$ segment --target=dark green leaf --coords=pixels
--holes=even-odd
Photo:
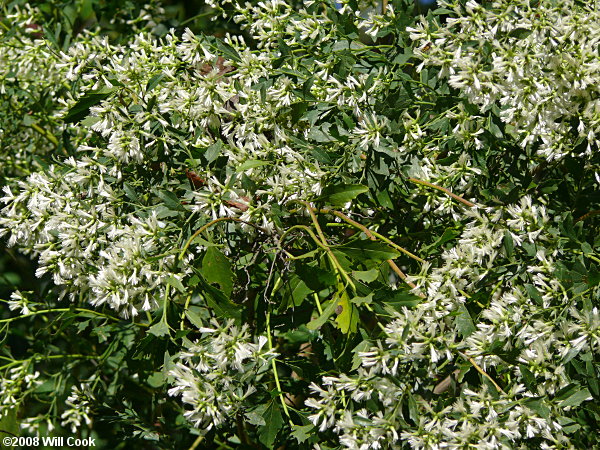
[[[82,97],[76,103],[68,112],[62,120],[66,123],[75,123],[85,118],[89,113],[90,108],[96,105],[111,95],[115,90],[115,88],[105,88],[107,87],[88,92]]]
[[[233,273],[231,269],[231,265],[229,259],[215,247],[208,247],[202,261],[201,273],[209,284],[216,283],[227,298],[230,298],[233,288]]]
[[[461,304],[457,309],[458,314],[455,318],[455,323],[458,330],[465,339],[467,337],[477,330],[469,312],[465,305]]]
[[[17,437],[21,435],[19,431],[19,423],[17,417],[18,407],[10,407],[6,403],[3,407],[2,416],[0,419],[0,438],[5,439],[13,437]],[[8,445],[3,445],[2,449],[3,448],[12,448]]]
[[[269,449],[273,447],[277,435],[283,424],[283,419],[277,402],[274,398],[270,403],[263,415],[265,425],[259,427],[259,441]]]
[[[550,409],[546,406],[544,400],[540,398],[534,398],[525,400],[525,405],[532,410],[537,413],[540,417],[544,418],[548,418],[550,413]]]
[[[317,201],[322,201],[334,206],[341,206],[356,198],[359,195],[368,191],[368,187],[363,185],[347,184],[339,184],[341,185],[328,186],[322,190],[321,194],[317,199]]]
[[[512,257],[514,249],[514,242],[511,233],[507,230],[506,229],[504,233],[503,242],[504,248],[506,252],[506,255],[510,258]]]
[[[295,265],[296,273],[304,282],[308,287],[314,291],[319,291],[329,286],[334,286],[337,282],[337,277],[335,273],[326,269],[298,262]]]
[[[165,76],[166,75],[162,72],[158,74],[151,77],[146,86],[146,93],[147,93],[153,90],[160,82]]]
[[[393,259],[400,255],[396,250],[384,244],[377,241],[357,239],[348,243],[335,247],[336,250],[345,254],[351,258],[363,262],[367,260],[378,261],[384,261],[389,259]]]
[[[208,307],[211,308],[214,313],[217,317],[227,317],[235,319],[239,323],[241,319],[241,306],[231,301],[218,289],[209,284],[203,278],[199,284],[203,289],[202,293],[205,298]]]
[[[589,400],[593,400],[590,392],[587,388],[583,388],[573,393],[568,397],[560,403],[560,406],[564,408],[570,406],[579,406],[583,402]]]
[[[325,324],[328,319],[334,312],[337,305],[337,299],[329,301],[322,314],[317,318],[308,323],[306,326],[309,330],[315,330],[319,328]]]
[[[181,201],[172,191],[164,190],[157,191],[156,195],[162,200],[167,208],[173,211],[185,211],[185,208],[182,206]]]
[[[402,311],[403,307],[411,308],[414,307],[423,301],[423,298],[411,293],[406,290],[402,289],[393,290],[389,289],[375,291],[375,302],[383,303],[396,311]]]
[[[300,306],[309,294],[314,291],[306,285],[304,281],[294,274],[287,283],[284,284],[281,289],[282,294],[285,300],[282,305],[285,309]]]

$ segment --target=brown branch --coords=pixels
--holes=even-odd
[[[469,207],[473,207],[477,205],[465,199],[464,198],[453,193],[449,190],[443,187],[433,184],[429,182],[417,179],[411,177],[407,179],[412,182],[436,189],[445,193],[456,200],[464,204]]]
[[[579,223],[577,222],[582,221],[587,219],[590,217],[600,214],[600,210],[593,210],[589,212],[576,219],[574,222],[574,224]]]
[[[376,241],[377,239],[368,228],[361,224],[351,219],[342,213],[337,211],[329,210],[322,211],[328,213],[335,215],[340,218],[344,220],[358,228],[361,229],[370,240]],[[396,264],[393,260],[389,259],[386,261],[392,270],[409,286],[414,289],[416,288],[416,285],[407,279],[407,277],[402,271]],[[418,295],[423,298],[425,298],[424,294],[419,293]]]

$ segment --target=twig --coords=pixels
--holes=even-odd
[[[323,209],[322,212],[329,213],[334,215],[338,217],[357,228],[364,232],[371,240],[376,240],[375,237],[376,237],[385,242],[389,245],[405,254],[415,260],[421,263],[425,263],[426,261],[400,246],[396,244],[392,241],[386,237],[376,232],[369,229],[363,225],[351,219],[342,213],[338,211],[333,210]]]
[[[224,221],[233,221],[243,223],[247,225],[251,226],[257,229],[266,234],[268,234],[266,230],[261,227],[254,224],[238,218],[232,217],[222,217],[214,220],[208,223],[201,227],[191,236],[183,247],[181,251],[179,256],[179,260],[181,260],[185,254],[192,241],[199,235],[204,231],[213,225],[219,222]]]
[[[574,224],[587,219],[590,217],[600,214],[600,210],[593,210],[589,212],[576,219],[574,222]]]
[[[370,230],[363,225],[349,218],[341,212],[329,210],[323,210],[332,214],[333,214],[358,228],[366,234],[368,238],[374,241],[377,240],[376,237],[383,240],[387,243],[400,250],[417,260],[421,262],[425,262],[424,260],[411,253],[399,246],[395,244],[387,238],[377,233]],[[393,260],[389,259],[385,261],[395,273],[409,286],[414,289],[416,289],[416,285],[407,279],[407,277]],[[426,298],[423,294],[419,293],[419,297]]]
[[[485,372],[475,361],[473,358],[466,355],[462,353],[459,353],[468,360],[475,368],[478,372],[490,380],[490,381],[500,393],[506,395],[506,394],[490,375]]]
[[[342,267],[337,258],[329,246],[316,217],[315,213],[315,209],[311,207],[309,203],[301,200],[299,202],[303,204],[307,209],[312,219],[314,225],[317,230],[318,235],[321,239],[322,243],[322,247],[326,250],[332,264],[340,275],[343,277],[352,288],[354,290],[356,290],[355,284]]]
[[[431,183],[426,181],[420,180],[411,177],[407,179],[412,182],[436,189],[445,193],[453,198],[469,207],[473,207],[477,205],[453,193],[449,190],[445,188]]]
[[[195,450],[202,441],[204,439],[204,435],[199,435],[194,442],[189,448],[188,450]]]

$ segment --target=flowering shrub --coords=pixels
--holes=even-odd
[[[106,447],[127,439],[130,448],[232,447],[236,446],[308,448],[592,447],[600,423],[600,293],[598,211],[600,106],[597,2],[446,1],[423,17],[411,2],[233,2],[211,2],[206,14],[229,30],[221,37],[165,25],[173,21],[158,4],[124,7],[109,27],[88,1],[78,1],[80,27],[64,32],[51,14],[62,4],[56,1],[38,9],[16,2],[4,8],[0,38],[2,201],[0,232],[7,246],[34,261],[36,281],[5,282],[12,291],[4,309],[0,431],[20,435],[94,436]]]

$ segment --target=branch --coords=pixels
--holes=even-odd
[[[426,181],[420,180],[411,177],[407,179],[412,182],[436,189],[445,193],[456,200],[464,204],[469,207],[475,207],[476,205],[460,196],[453,193],[449,190],[445,188],[431,183]]]

